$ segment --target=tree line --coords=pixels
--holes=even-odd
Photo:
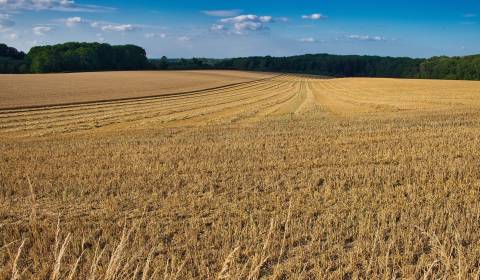
[[[264,71],[273,72],[296,73],[319,75],[337,77],[380,77],[403,78],[441,79],[464,80],[480,80],[480,55],[460,57],[435,57],[428,59],[416,59],[405,57],[390,57],[347,55],[312,54],[284,57],[273,57],[269,56],[259,57],[248,57],[225,59],[208,59],[204,58],[182,59],[170,59],[164,58],[150,60],[154,69],[167,70],[219,69],[230,70]]]
[[[24,62],[26,54],[23,52],[19,51],[12,47],[8,47],[8,46],[4,44],[0,44],[0,73],[23,73],[28,71],[27,67]]]
[[[47,73],[70,72],[102,71],[113,70],[134,70],[147,69],[151,66],[147,59],[145,49],[134,45],[121,45],[113,46],[108,44],[98,43],[84,43],[70,42],[68,43],[54,45],[33,47],[27,54],[16,50],[3,44],[0,44],[0,73]]]
[[[0,73],[39,73],[124,70],[179,70],[214,69],[261,71],[310,74],[338,77],[381,77],[480,80],[480,55],[460,57],[435,57],[428,59],[416,59],[405,57],[390,57],[347,55],[312,54],[285,57],[248,57],[224,59],[195,58],[191,59],[169,59],[165,57],[158,59],[147,59],[145,49],[134,45],[113,46],[108,44],[94,43],[81,43],[72,42],[56,45],[34,47],[26,54],[0,43]]]
[[[419,65],[424,61],[420,59],[387,57],[350,55],[346,56],[339,55],[319,54],[309,54],[289,57],[254,57],[227,59],[218,63],[217,66],[227,69],[255,70],[266,71],[300,73],[340,77],[354,77],[358,76],[371,77],[415,77],[418,75]]]
[[[126,45],[112,46],[108,44],[96,43],[81,43],[71,42],[69,43],[47,46],[34,47],[28,53],[26,57],[26,62],[29,66],[30,72],[35,73],[70,72],[98,71],[103,70],[129,70],[144,69],[149,66],[145,51],[143,48],[133,45]]]
[[[440,57],[434,57],[425,61],[420,65],[419,74],[419,78],[442,79],[465,80],[480,80],[480,55],[471,55],[473,56],[455,57],[448,57],[444,56]]]

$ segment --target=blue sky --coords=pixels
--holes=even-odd
[[[165,0],[153,1],[139,0],[135,1],[45,0],[0,0],[0,41],[26,51],[33,46],[71,41],[96,41],[117,44],[133,43],[145,48],[149,57],[226,57],[261,55],[283,56],[308,53],[359,54],[423,57],[442,55],[463,55],[480,53],[480,0],[406,0],[402,1],[356,0],[294,0],[263,1],[241,0],[235,1]]]

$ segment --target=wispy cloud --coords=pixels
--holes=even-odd
[[[10,33],[6,34],[2,37],[8,40],[17,40],[19,37],[18,33]]]
[[[9,29],[9,28],[14,26],[15,24],[15,22],[14,22],[9,14],[0,14],[0,31],[5,31]]]
[[[104,34],[98,33],[97,32],[96,36],[100,42],[104,42],[105,40],[104,36],[102,35]]]
[[[54,11],[75,12],[96,12],[109,11],[114,10],[114,8],[102,6],[94,5],[87,5],[77,4],[72,0],[0,0],[0,10],[50,10]]]
[[[70,17],[65,19],[61,19],[57,20],[57,21],[62,23],[71,28],[82,24],[88,25],[93,28],[98,29],[109,32],[131,32],[136,31],[142,29],[142,25],[130,24],[118,23],[114,23],[106,21],[99,21],[88,19],[83,18],[78,16],[73,16],[75,17]]]
[[[33,33],[38,36],[43,36],[47,33],[53,30],[53,28],[49,26],[37,26],[32,28]]]
[[[222,17],[233,17],[239,15],[243,11],[239,9],[232,9],[230,10],[206,10],[202,11],[202,13],[209,16]]]
[[[187,36],[181,36],[176,39],[179,41],[186,42],[191,41],[191,37]]]
[[[222,24],[212,24],[211,28],[209,29],[212,31],[216,32],[220,31],[224,31],[228,29],[227,28],[226,25]]]
[[[318,42],[315,38],[311,37],[305,37],[307,38],[303,38],[299,39],[300,42],[307,43],[313,43]]]
[[[361,35],[360,35],[350,35],[346,37],[351,40],[362,41],[384,41],[388,40],[384,37],[380,36]]]
[[[468,13],[464,14],[464,17],[467,18],[472,18],[477,17],[477,14],[471,13]]]
[[[102,26],[101,25],[101,29],[104,31],[124,32],[130,32],[135,31],[139,29],[139,27],[131,24],[123,24],[117,25],[110,24]]]
[[[302,18],[305,19],[316,20],[320,20],[327,19],[328,17],[322,14],[318,13],[314,13],[314,14],[307,15],[303,15]]]
[[[167,37],[168,36],[164,33],[147,33],[144,35],[146,39],[159,38],[163,39]]]
[[[80,23],[86,23],[90,25],[90,27],[99,29],[103,31],[112,32],[132,32],[137,31],[142,29],[142,25],[131,24],[115,23],[103,21],[97,21],[93,20],[81,19]]]

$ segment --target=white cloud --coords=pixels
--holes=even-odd
[[[315,38],[311,37],[305,37],[307,38],[302,38],[299,40],[300,42],[309,43],[314,43],[318,41]]]
[[[205,14],[205,15],[219,17],[233,17],[238,15],[243,11],[238,9],[234,9],[232,10],[205,10],[201,12]]]
[[[78,24],[86,22],[82,19],[83,18],[76,16],[78,17],[71,17],[66,19],[65,22],[66,26],[71,27],[72,27]]]
[[[184,42],[189,41],[192,39],[188,36],[181,36],[177,38],[178,40]]]
[[[328,17],[326,16],[325,16],[319,13],[315,13],[313,14],[307,15],[303,15],[302,17],[303,19],[318,20],[326,19]]]
[[[81,22],[89,23],[92,28],[97,28],[103,31],[112,32],[131,32],[136,31],[141,29],[141,25],[125,24],[121,24],[102,21],[81,20],[83,21]]]
[[[229,18],[221,19],[221,22],[224,23],[233,23],[252,22],[257,22],[266,23],[271,22],[273,18],[270,16],[266,16],[248,15],[242,15],[238,16]]]
[[[10,15],[6,14],[0,14],[0,31],[4,31],[7,30],[11,27],[15,25],[15,22],[12,20]]]
[[[386,41],[386,38],[381,36],[377,36],[363,35],[350,35],[346,37],[351,40],[364,41]]]
[[[259,20],[264,23],[272,22],[273,20],[272,16],[261,16],[260,15]]]
[[[105,40],[105,39],[103,35],[104,34],[98,33],[97,32],[96,37],[97,37],[99,42],[104,42]]]
[[[113,8],[101,6],[93,5],[83,5],[77,4],[72,0],[0,0],[0,10],[51,10],[55,11],[76,12],[95,12],[113,10]]]
[[[40,36],[42,36],[51,31],[52,31],[52,27],[46,26],[37,26],[32,29],[34,34]]]
[[[166,38],[166,34],[162,33],[159,34],[155,33],[147,33],[143,36],[145,36],[145,38],[150,39],[155,38],[159,37],[157,38],[162,38],[162,39]]]
[[[245,31],[256,31],[266,29],[266,28],[264,24],[260,22],[256,22],[246,21],[247,22],[243,22],[235,23],[234,27],[236,31],[240,32]]]
[[[228,29],[224,24],[213,24],[210,29],[210,30],[215,32],[224,31]]]
[[[217,28],[217,32],[220,27],[224,30],[227,29],[226,24],[232,25],[234,32],[238,34],[242,34],[247,31],[252,31],[267,30],[268,28],[266,24],[274,22],[273,16],[242,15],[237,16],[229,18],[221,19],[219,24],[211,26]]]
[[[19,38],[19,35],[16,33],[12,33],[4,35],[4,39],[5,38],[9,40],[15,40]]]
[[[130,32],[138,30],[140,28],[137,26],[135,26],[131,24],[119,24],[121,25],[107,24],[109,25],[105,25],[101,26],[101,29],[104,31],[124,32]]]
[[[463,15],[465,16],[463,17],[468,18],[472,18],[477,17],[477,15],[473,13],[468,13]]]

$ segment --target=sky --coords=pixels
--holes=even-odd
[[[135,44],[145,48],[149,57],[157,58],[165,55],[170,58],[210,57],[219,58],[264,55],[285,56],[309,53],[352,54],[369,55],[425,57],[444,55],[454,56],[480,53],[480,0],[406,0],[400,1],[360,0],[239,0],[235,1],[215,0],[160,0],[154,1],[138,0],[134,1],[126,0],[0,0],[0,42],[27,52],[32,46],[61,43],[69,41],[102,42],[113,44]]]

